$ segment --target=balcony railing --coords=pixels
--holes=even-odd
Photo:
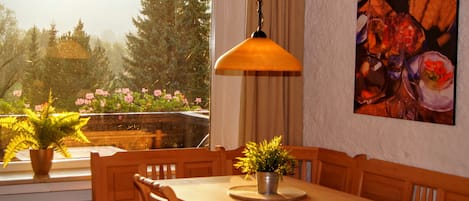
[[[181,148],[203,146],[208,146],[208,141],[203,139],[209,134],[209,118],[208,113],[188,111],[190,112],[156,112],[134,113],[109,113],[83,114],[82,117],[90,117],[88,124],[82,130],[91,142],[86,144],[70,141],[66,142],[67,146],[71,148],[86,147],[98,147],[102,146],[109,147],[114,147],[118,150],[138,150],[168,148]],[[7,135],[0,130],[0,155],[3,159],[3,151],[10,139]],[[89,156],[89,153],[82,153],[81,156]],[[25,160],[17,158],[16,160]]]

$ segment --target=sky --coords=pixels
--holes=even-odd
[[[70,31],[75,27],[80,19],[83,20],[85,32],[92,35],[99,36],[104,40],[112,41],[120,38],[124,38],[125,34],[129,32],[135,32],[135,28],[132,22],[132,18],[138,16],[141,8],[140,0],[0,0],[3,5],[14,12],[20,29],[27,30],[35,25],[40,29],[49,29],[51,24],[56,24],[56,28],[60,34]]]

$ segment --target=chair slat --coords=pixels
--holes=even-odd
[[[138,187],[140,195],[143,200],[144,201],[149,201],[153,199],[150,199],[154,196],[160,197],[168,200],[169,201],[181,201],[177,197],[174,191],[171,187],[167,186],[163,186],[157,183],[156,180],[141,176],[140,174],[135,174],[134,177],[134,182]]]

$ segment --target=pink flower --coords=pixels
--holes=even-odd
[[[142,93],[147,93],[148,91],[148,89],[146,88],[142,88],[141,92],[142,90]]]
[[[131,92],[129,88],[123,88],[122,91],[122,93],[127,94],[129,94]]]
[[[109,92],[102,89],[96,89],[95,94],[98,95],[105,96],[109,96]]]
[[[158,89],[159,90],[154,90],[153,95],[154,93],[154,96],[158,97],[162,95],[162,91]]]
[[[124,98],[124,100],[128,103],[132,103],[134,99],[132,95],[131,94],[127,94]]]
[[[79,98],[75,101],[75,105],[80,106],[85,104],[85,99],[81,98]]]
[[[92,93],[86,93],[85,98],[89,100],[95,99],[94,98],[94,94]]]
[[[202,102],[202,99],[198,97],[199,98],[196,98],[194,102],[198,104]]]
[[[43,105],[35,105],[35,111],[42,111],[43,109]]]
[[[14,90],[13,92],[13,96],[20,97],[21,97],[22,93],[22,90]]]

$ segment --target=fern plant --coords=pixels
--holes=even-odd
[[[42,109],[38,114],[29,109],[24,110],[26,117],[10,117],[0,118],[0,127],[7,129],[14,135],[8,144],[4,152],[3,167],[6,167],[11,160],[15,157],[17,152],[21,150],[28,149],[38,150],[41,149],[54,149],[65,157],[70,157],[71,155],[65,144],[65,140],[69,139],[79,142],[88,143],[89,141],[80,129],[87,124],[89,118],[81,118],[79,113],[73,112],[55,113],[55,108],[52,106],[53,102],[52,94],[50,92],[48,101],[42,105]]]
[[[251,174],[258,172],[274,172],[280,175],[294,174],[293,173],[296,166],[296,160],[290,155],[288,150],[284,149],[281,145],[282,136],[276,136],[270,141],[264,140],[258,144],[254,142],[248,142],[243,152],[246,157],[237,157],[238,161],[233,166],[237,168],[240,168],[242,173]]]

